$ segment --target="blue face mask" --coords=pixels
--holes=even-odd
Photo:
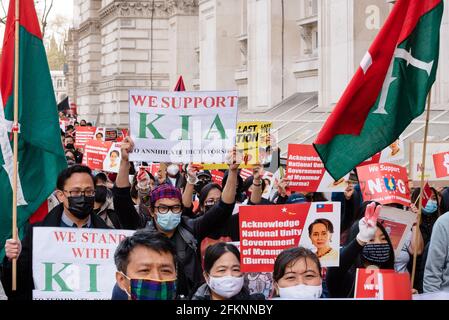
[[[426,207],[422,209],[423,214],[426,215],[430,215],[434,214],[437,210],[438,206],[437,205],[437,201],[433,200],[429,200],[426,205]]]
[[[173,231],[180,224],[181,220],[181,214],[174,214],[174,213],[170,211],[165,214],[162,214],[158,213],[157,216],[157,223],[163,231]]]

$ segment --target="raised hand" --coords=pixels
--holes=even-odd
[[[124,161],[128,162],[129,160],[129,153],[131,153],[134,147],[134,144],[131,138],[128,136],[122,141],[121,148],[121,159]]]

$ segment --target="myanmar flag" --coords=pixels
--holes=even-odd
[[[316,139],[314,145],[328,172],[337,180],[342,177],[363,161],[392,144],[415,118],[424,112],[427,96],[435,79],[438,64],[440,28],[443,11],[443,0],[398,0],[394,6],[390,15],[363,59],[355,75]]]
[[[18,148],[19,152],[18,181],[18,228],[20,229],[54,190],[58,174],[67,166],[60,137],[60,132],[56,101],[45,50],[33,0],[20,0],[20,29],[19,82],[19,141]],[[0,134],[0,243],[2,251],[5,240],[11,237],[12,221],[12,204],[13,156],[12,125],[14,117],[14,107],[15,13],[15,0],[10,0],[9,8],[0,65]]]

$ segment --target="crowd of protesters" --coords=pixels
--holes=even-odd
[[[287,177],[274,182],[265,174],[268,166],[279,158],[279,149],[270,148],[270,161],[254,167],[251,175],[244,180],[239,173],[241,155],[236,148],[229,151],[227,167],[221,184],[213,182],[210,172],[192,164],[184,165],[172,163],[160,167],[156,175],[129,162],[129,155],[133,149],[133,140],[127,136],[121,144],[121,160],[118,174],[95,172],[81,164],[83,153],[75,147],[75,126],[70,125],[60,134],[69,167],[58,176],[55,191],[49,199],[54,205],[42,221],[29,227],[22,239],[6,241],[4,258],[1,270],[0,299],[31,299],[34,287],[32,267],[33,245],[33,228],[39,226],[73,228],[123,229],[138,230],[119,244],[114,257],[117,271],[116,282],[111,298],[115,300],[189,299],[196,300],[244,300],[289,299],[354,298],[356,269],[373,267],[411,273],[414,253],[419,257],[413,291],[417,293],[449,290],[449,215],[445,214],[449,209],[449,190],[444,188],[432,189],[433,195],[422,211],[422,218],[409,230],[400,255],[395,255],[389,234],[378,218],[383,206],[374,202],[364,202],[356,176],[348,182],[345,192],[332,194],[328,200],[323,193],[293,193],[289,191]],[[257,292],[252,292],[241,270],[239,249],[231,243],[239,241],[239,205],[245,205],[306,203],[315,201],[335,201],[341,203],[340,248],[340,262],[338,267],[322,268],[317,254],[303,247],[290,248],[279,254],[275,262],[272,277],[272,289],[269,297]],[[11,291],[13,259],[17,259],[18,272],[17,291]],[[328,233],[334,232],[325,220],[315,222]],[[419,188],[412,191],[411,202],[416,203],[420,193]],[[271,183],[273,187],[268,198],[262,196]],[[417,207],[413,205],[407,209],[417,215]],[[81,119],[79,126],[92,125]]]

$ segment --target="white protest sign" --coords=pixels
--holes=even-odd
[[[136,90],[130,90],[129,95],[130,123],[130,135],[135,144],[134,149],[130,156],[130,161],[161,162],[190,163],[225,163],[227,153],[235,144],[238,104],[238,91],[210,92],[163,92]]]
[[[426,166],[424,174],[424,179],[429,182],[432,186],[437,187],[446,187],[449,181],[449,177],[445,177],[437,178],[437,174],[435,169],[433,155],[434,155],[449,151],[449,141],[441,142],[432,142],[427,142],[426,157]],[[410,180],[412,180],[415,187],[419,187],[420,185],[422,169],[422,162],[423,142],[411,142],[410,153]]]
[[[33,299],[38,300],[42,299],[63,300],[103,300],[111,298],[113,288],[116,282],[115,277],[116,268],[114,262],[114,253],[119,243],[128,236],[132,235],[135,231],[125,230],[90,229],[40,227],[34,227],[33,232],[33,276],[35,287],[33,291]]]

